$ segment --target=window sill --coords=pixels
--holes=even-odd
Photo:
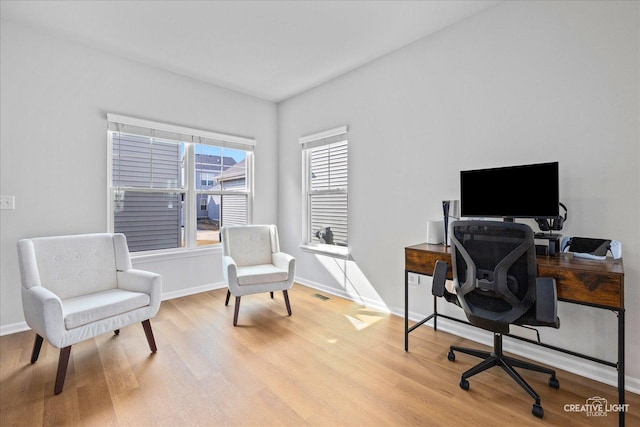
[[[303,244],[299,246],[303,251],[316,254],[321,255],[347,260],[351,258],[350,255],[350,248],[341,246],[331,245],[311,245]]]

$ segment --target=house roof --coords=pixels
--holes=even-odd
[[[246,178],[246,159],[239,162],[228,168],[224,169],[222,175],[215,178],[219,182],[227,181],[242,178]]]

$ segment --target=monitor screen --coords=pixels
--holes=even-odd
[[[553,162],[486,169],[460,171],[460,184],[461,188],[460,203],[461,216],[466,217],[536,218],[551,218],[559,216],[559,169],[558,162]]]

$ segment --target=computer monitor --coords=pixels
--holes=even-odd
[[[511,221],[515,218],[553,218],[559,216],[559,162],[544,163],[460,171],[460,178],[460,211],[462,217],[483,218],[501,218]]]

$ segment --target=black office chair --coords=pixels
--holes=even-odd
[[[509,357],[504,354],[502,344],[503,334],[508,334],[510,325],[548,326],[558,328],[556,285],[554,278],[537,277],[537,269],[533,231],[528,225],[509,222],[483,221],[456,221],[452,226],[451,251],[455,293],[449,292],[445,287],[447,264],[441,261],[437,261],[432,293],[463,308],[469,322],[473,325],[494,332],[494,350],[490,352],[451,346],[448,355],[448,360],[455,361],[455,351],[472,355],[485,360],[463,373],[460,382],[460,387],[469,390],[468,378],[494,366],[500,366],[525,390],[535,399],[532,410],[534,416],[542,418],[544,414],[540,401],[540,397],[513,368],[517,367],[549,374],[549,386],[558,390],[559,383],[553,370]]]

